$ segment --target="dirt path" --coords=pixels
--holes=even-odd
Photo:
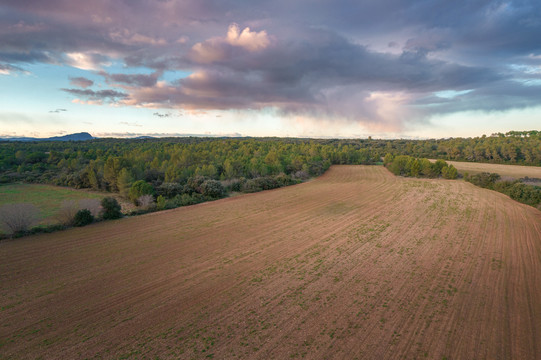
[[[93,358],[270,359],[293,358],[322,359],[389,359],[441,358],[541,359],[541,229],[541,211],[512,201],[504,195],[458,181],[403,179],[395,177],[381,167],[337,166],[315,181],[301,185],[219,201],[0,244],[1,308],[0,358]]]

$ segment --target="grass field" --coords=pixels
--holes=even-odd
[[[48,185],[34,184],[9,184],[5,185],[0,185],[0,205],[11,203],[31,203],[35,205],[40,209],[42,218],[45,223],[50,223],[55,221],[55,216],[63,201],[70,200],[95,199],[101,199],[108,195],[99,193],[78,190],[67,188]]]
[[[541,212],[496,192],[482,189],[461,181],[398,178],[379,166],[335,166],[320,178],[304,184],[69,230],[0,243],[1,306],[0,359],[34,358],[213,359],[540,359],[541,351]]]
[[[459,172],[463,174],[467,172],[471,175],[480,173],[482,172],[497,173],[504,177],[508,177],[516,179],[526,177],[541,179],[541,167],[529,166],[509,165],[495,164],[481,163],[467,162],[445,161],[449,164],[452,164]]]
[[[46,224],[57,223],[56,216],[64,201],[69,200],[75,201],[85,199],[101,199],[107,196],[112,196],[108,193],[104,193],[73,189],[62,187],[48,185],[34,184],[6,184],[0,186],[0,205],[12,203],[31,203],[35,205],[39,208],[40,212],[41,223]]]

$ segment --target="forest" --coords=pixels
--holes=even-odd
[[[119,194],[139,206],[156,202],[157,208],[172,208],[222,197],[232,192],[254,192],[293,184],[321,174],[334,164],[385,164],[396,175],[454,178],[458,175],[455,168],[441,161],[431,163],[428,159],[453,160],[541,166],[541,131],[512,131],[505,134],[494,134],[487,137],[420,140],[342,139],[248,138],[202,138],[196,137],[174,138],[118,139],[107,138],[84,141],[0,142],[0,183],[41,183],[106,191]]]

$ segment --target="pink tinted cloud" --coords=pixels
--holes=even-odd
[[[87,88],[93,85],[95,83],[91,80],[83,77],[73,77],[71,78],[70,79],[70,83],[73,87],[74,86],[82,88]]]

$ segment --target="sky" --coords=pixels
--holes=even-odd
[[[222,136],[268,136],[352,138],[429,138],[472,137],[513,130],[540,130],[541,123],[541,2],[537,0],[511,1],[449,0],[248,0],[1,0],[0,5],[0,137],[13,136],[47,137],[86,131],[97,137],[170,136],[197,135]]]

